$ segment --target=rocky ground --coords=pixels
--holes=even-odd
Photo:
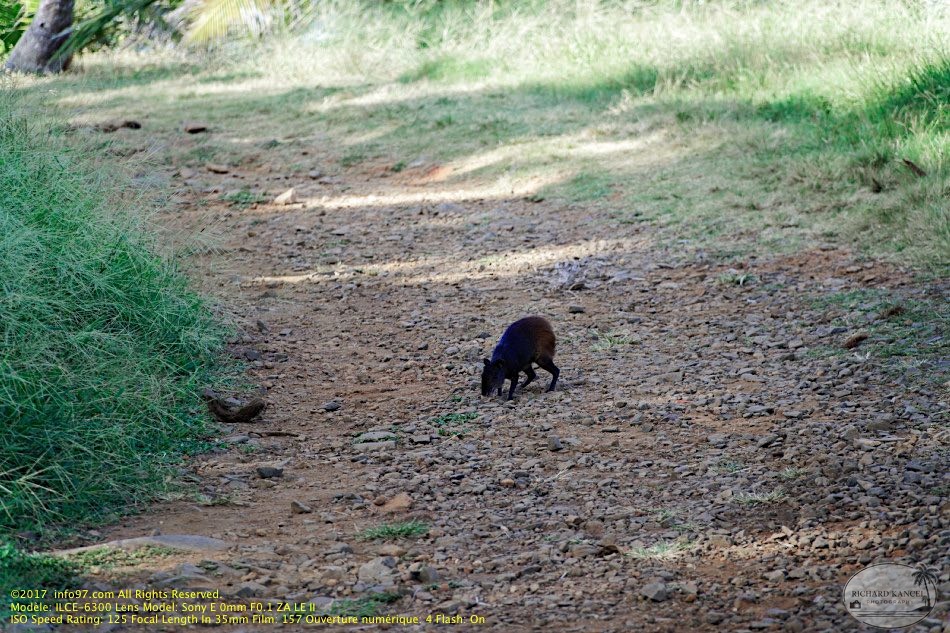
[[[309,154],[310,176],[287,180],[280,164],[192,169],[169,166],[170,184],[182,197],[166,223],[191,229],[212,223],[224,242],[193,257],[196,281],[225,304],[242,330],[232,351],[245,359],[269,406],[252,423],[226,426],[223,448],[193,460],[187,476],[200,490],[198,498],[167,503],[101,533],[102,540],[157,534],[186,534],[221,538],[227,548],[166,555],[128,575],[142,586],[213,587],[240,598],[313,602],[323,611],[365,606],[380,613],[424,616],[439,613],[483,616],[486,624],[450,628],[507,631],[860,630],[840,599],[849,576],[875,560],[925,564],[937,570],[944,601],[914,631],[948,629],[950,519],[946,380],[944,364],[886,366],[858,339],[882,321],[909,319],[901,310],[851,310],[830,299],[846,293],[886,290],[893,303],[945,300],[947,285],[918,283],[907,273],[827,246],[789,257],[750,257],[737,266],[657,243],[648,226],[599,223],[603,208],[519,199],[481,199],[441,180],[438,166],[420,162],[397,174],[365,164],[341,170]],[[511,403],[477,394],[481,364],[509,322],[527,314],[546,315],[558,336],[559,389],[548,394],[546,372]],[[367,529],[396,523],[409,535],[366,540]],[[241,200],[235,192],[249,185],[271,192],[265,202]],[[393,602],[370,604],[379,592]]]

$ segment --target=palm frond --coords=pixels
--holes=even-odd
[[[223,38],[236,28],[257,35],[267,27],[274,10],[281,4],[280,0],[204,0],[197,4],[191,15],[193,21],[185,37],[185,41],[192,43],[203,43]]]

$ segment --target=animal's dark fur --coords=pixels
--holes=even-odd
[[[537,377],[531,365],[535,364],[552,374],[552,380],[547,391],[553,391],[558,380],[559,370],[553,363],[555,353],[556,339],[550,324],[546,319],[537,316],[520,319],[507,328],[495,349],[491,359],[485,359],[481,383],[482,396],[487,396],[496,391],[500,396],[505,379],[512,381],[507,398],[511,400],[518,385],[518,377],[521,372],[526,373],[526,381],[520,386],[525,387]]]

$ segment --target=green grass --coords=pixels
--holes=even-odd
[[[847,327],[849,331],[818,352],[824,355],[841,355],[855,353],[880,361],[890,371],[904,375],[913,374],[925,380],[938,382],[945,379],[945,371],[939,367],[950,355],[950,305],[940,296],[903,297],[896,291],[877,289],[864,289],[823,295],[814,299],[814,304],[830,312],[833,324]],[[867,333],[869,338],[850,351],[841,347],[840,341],[859,331]]]
[[[805,475],[807,471],[804,469],[796,467],[786,467],[778,473],[779,477],[784,480],[789,481],[795,480],[800,478]]]
[[[221,196],[222,200],[230,203],[231,205],[240,209],[244,209],[267,200],[267,198],[264,194],[246,189],[242,189],[237,191],[227,193]]]
[[[66,559],[82,572],[95,572],[130,566],[167,557],[174,554],[177,550],[159,546],[148,545],[130,550],[118,548],[105,547],[92,549],[70,555]]]
[[[271,159],[286,152],[289,164],[299,161],[303,138],[324,137],[343,171],[385,164],[400,172],[420,157],[426,165],[443,164],[456,170],[446,183],[482,188],[485,197],[504,195],[588,207],[590,229],[622,236],[649,223],[661,242],[730,258],[754,252],[789,252],[828,242],[853,246],[872,255],[946,272],[950,247],[950,133],[950,9],[917,0],[754,2],[748,0],[575,2],[571,0],[526,0],[522,2],[329,2],[314,3],[292,19],[310,34],[283,33],[247,48],[229,44],[203,70],[192,61],[133,57],[120,61],[85,58],[83,75],[53,80],[63,102],[102,118],[145,109],[156,129],[176,127],[186,113],[232,135],[220,134],[192,148],[169,143],[155,158],[187,163],[237,155],[293,131],[296,138],[267,150]]]
[[[347,145],[348,158],[363,149],[400,156],[424,154],[458,163],[501,148],[503,157],[470,173],[486,177],[556,175],[540,197],[587,203],[611,197],[621,226],[631,217],[652,222],[670,234],[735,249],[735,241],[754,249],[785,250],[806,247],[818,240],[849,242],[872,253],[927,266],[943,266],[950,246],[950,213],[945,202],[950,182],[950,63],[950,13],[937,4],[899,0],[844,2],[765,3],[740,1],[583,3],[532,0],[516,3],[321,3],[313,17],[333,26],[319,45],[275,44],[269,56],[276,68],[318,62],[325,72],[360,88],[340,95],[324,109],[332,125],[372,139]],[[394,95],[349,107],[345,104],[366,94]],[[906,158],[928,174],[919,178],[904,163]]]
[[[615,179],[608,174],[588,173],[579,173],[566,182],[551,189],[550,194],[560,196],[571,202],[590,202],[602,199],[610,195]]]
[[[718,472],[733,474],[741,471],[747,468],[747,464],[739,460],[727,459],[724,458],[719,460],[712,468]]]
[[[476,419],[480,416],[475,412],[465,412],[463,413],[455,413],[445,414],[432,418],[431,422],[437,429],[438,435],[443,436],[455,435],[461,438],[468,429],[466,423]]]
[[[593,336],[597,337],[592,346],[593,351],[605,351],[632,344],[636,340],[630,335],[623,332],[613,332],[603,333],[595,331]]]
[[[737,493],[733,498],[736,503],[748,506],[764,505],[774,503],[785,500],[788,497],[782,489],[778,488],[765,492]]]
[[[361,540],[391,540],[405,538],[417,538],[423,536],[428,533],[428,525],[419,521],[410,521],[406,522],[387,523],[365,530],[358,535]]]
[[[141,210],[149,204],[147,196],[134,189],[111,169],[96,169],[80,146],[66,146],[54,128],[32,122],[21,103],[8,96],[0,98],[0,266],[0,418],[5,426],[0,437],[0,534],[27,528],[41,533],[110,520],[168,487],[173,467],[211,431],[198,394],[216,373],[222,332],[203,300],[192,292],[170,261],[156,256]]]
[[[74,588],[80,568],[76,563],[60,558],[42,554],[30,554],[22,552],[9,543],[0,541],[0,613],[0,622],[8,622],[12,590],[43,589],[50,590],[57,589]],[[30,603],[30,600],[14,600],[14,602]]]
[[[348,599],[336,600],[330,605],[329,614],[341,616],[370,617],[378,614],[381,607],[388,604],[398,601],[402,596],[397,593],[374,593],[357,599]]]

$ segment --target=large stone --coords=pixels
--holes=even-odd
[[[394,433],[386,431],[376,431],[374,432],[368,432],[362,434],[356,438],[356,443],[377,442],[397,439],[397,435]]]
[[[132,550],[147,546],[154,546],[180,550],[201,552],[226,550],[230,545],[223,540],[197,535],[179,535],[171,534],[139,537],[117,540],[99,544],[54,552],[55,555],[71,555],[103,548],[115,549]]]
[[[396,447],[396,441],[391,441],[370,442],[358,443],[354,444],[354,449],[360,452],[367,452],[391,450]]]

